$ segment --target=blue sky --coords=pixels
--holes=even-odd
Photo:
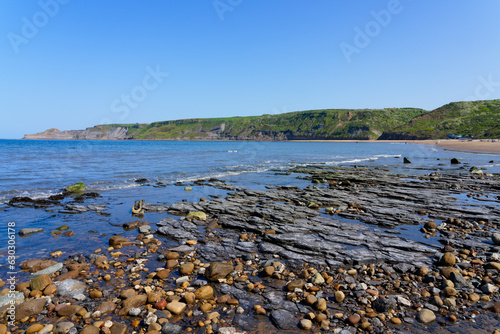
[[[430,1],[418,0],[343,1],[339,0],[253,0],[145,1],[49,0],[33,1],[5,0],[0,2],[0,81],[2,120],[0,124],[0,138],[20,138],[26,133],[35,133],[54,127],[62,130],[83,128],[103,123],[146,123],[170,119],[268,114],[322,108],[353,108],[418,107],[430,110],[452,101],[500,98],[500,25],[498,17],[500,2],[495,0],[476,2],[461,0]]]

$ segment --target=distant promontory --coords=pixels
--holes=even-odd
[[[149,124],[115,124],[99,125],[82,130],[59,131],[53,128],[40,133],[24,135],[24,139],[63,140],[248,140],[274,141],[295,140],[375,140],[379,139],[396,140],[442,139],[451,136],[460,136],[476,138],[500,138],[500,100],[487,100],[470,102],[453,102],[431,111],[415,108],[355,109],[332,109],[303,111],[269,115],[241,117],[190,119],[156,122]]]

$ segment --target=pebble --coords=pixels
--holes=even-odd
[[[433,321],[437,318],[436,317],[433,311],[424,308],[418,313],[417,318],[419,322],[424,323],[428,323]]]
[[[195,291],[195,295],[196,299],[200,300],[204,300],[213,298],[214,291],[212,287],[208,285],[206,286],[204,286]]]
[[[300,280],[295,280],[290,282],[286,285],[286,289],[289,291],[293,291],[296,289],[301,289],[304,287],[305,283],[302,279],[298,279]]]
[[[65,322],[60,322],[55,325],[54,330],[53,329],[54,334],[65,334],[69,332],[70,330],[70,329],[74,328],[74,324],[72,322],[64,321]]]
[[[266,266],[264,269],[264,271],[265,275],[270,276],[272,276],[273,275],[275,271],[275,267],[273,266]]]
[[[185,310],[187,306],[186,304],[181,302],[174,301],[172,302],[167,304],[167,310],[177,315],[181,314]]]
[[[358,314],[354,314],[350,316],[349,315],[348,319],[347,319],[350,324],[355,325],[361,320],[361,318]]]
[[[302,319],[300,322],[300,328],[304,330],[310,330],[312,328],[312,324],[311,320],[306,319]]]
[[[341,291],[336,291],[334,294],[335,300],[338,302],[336,303],[341,303],[343,302],[345,298],[345,294]]]
[[[81,334],[98,334],[100,333],[100,329],[93,325],[88,324],[86,325],[85,325],[80,333]]]
[[[92,290],[89,294],[90,298],[95,299],[103,298],[102,297],[103,295],[101,291],[96,290]]]
[[[456,259],[454,255],[450,252],[445,252],[441,259],[441,264],[445,266],[452,266],[456,263]]]
[[[189,275],[193,272],[194,268],[194,264],[192,262],[188,262],[188,263],[181,264],[179,270],[182,275]]]
[[[43,310],[43,308],[47,300],[45,298],[41,298],[39,299],[34,299],[28,300],[19,305],[16,309],[16,318],[19,319],[23,319],[23,318],[32,316],[40,314]]]
[[[492,242],[496,245],[500,245],[500,233],[492,233],[491,238]]]
[[[43,325],[39,324],[34,324],[27,328],[26,332],[24,333],[29,334],[30,334],[38,332],[43,329]]]

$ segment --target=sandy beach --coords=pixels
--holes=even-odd
[[[336,142],[343,143],[341,142],[386,143],[401,143],[414,144],[433,145],[448,150],[461,151],[466,152],[489,153],[500,154],[500,141],[495,141],[487,139],[468,141],[453,139],[444,139],[440,140],[321,140],[321,142]],[[296,142],[318,142],[311,140],[296,140]]]

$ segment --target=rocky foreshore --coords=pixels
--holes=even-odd
[[[0,304],[0,333],[96,333],[163,333],[342,333],[500,333],[500,235],[497,230],[500,219],[500,176],[472,169],[459,172],[404,175],[381,168],[340,168],[311,166],[298,168],[287,172],[312,182],[307,188],[284,186],[259,191],[235,187],[219,180],[202,180],[193,184],[221,188],[231,192],[224,198],[202,198],[196,203],[180,202],[169,205],[144,204],[146,219],[149,212],[162,212],[165,216],[158,224],[150,224],[144,219],[124,223],[124,230],[137,230],[135,240],[113,235],[107,245],[95,245],[94,253],[65,256],[54,251],[52,258],[35,259],[21,263],[21,269],[32,273],[21,282],[1,281]],[[66,205],[65,209],[76,213],[100,208],[89,208],[82,199],[80,204]],[[11,201],[10,205],[36,205],[26,199]],[[408,230],[414,227],[413,238],[407,236]]]

